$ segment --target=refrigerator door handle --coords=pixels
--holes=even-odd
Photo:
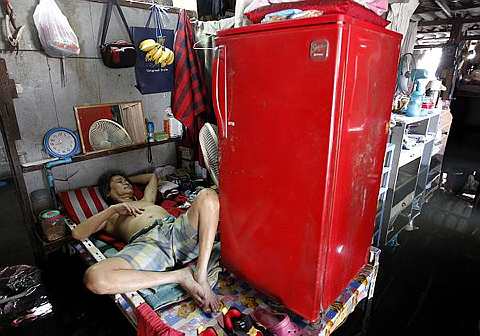
[[[226,45],[221,45],[217,47],[214,62],[215,75],[213,77],[213,96],[214,108],[217,119],[219,129],[219,133],[225,138],[229,137],[228,136],[228,126],[232,126],[235,124],[232,122],[228,122],[228,103],[227,76],[226,53]],[[220,70],[222,59],[222,50],[223,52],[223,86],[224,94],[224,110],[222,114],[222,110],[220,100]]]

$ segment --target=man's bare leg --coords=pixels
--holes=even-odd
[[[134,270],[128,262],[120,258],[113,257],[102,261],[88,268],[85,274],[84,279],[86,287],[96,294],[113,294],[130,292],[146,288],[154,287],[165,284],[174,283],[180,284],[184,289],[190,293],[195,300],[201,304],[205,303],[205,298],[203,294],[204,290],[194,278],[191,269],[187,267],[178,270],[166,272],[142,271]]]
[[[210,189],[204,189],[199,194],[187,213],[189,222],[194,228],[198,230],[199,236],[199,253],[196,270],[194,277],[203,290],[204,304],[202,308],[207,311],[218,311],[220,308],[220,303],[218,299],[211,289],[207,279],[208,277],[208,264],[213,246],[218,225],[219,217],[219,202],[217,193]]]

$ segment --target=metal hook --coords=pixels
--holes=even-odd
[[[150,7],[149,9],[155,8],[159,9],[159,11],[163,14],[168,14],[168,9],[171,9],[175,7],[163,5],[156,3],[156,1],[154,0],[150,0]],[[131,2],[133,1],[131,0],[127,0]]]

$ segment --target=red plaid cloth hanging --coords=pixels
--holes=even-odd
[[[198,145],[198,134],[205,121],[207,113],[210,108],[208,101],[203,68],[193,47],[194,43],[194,37],[193,28],[189,18],[185,10],[181,10],[179,14],[179,19],[174,46],[174,50],[176,62],[175,67],[175,72],[174,89],[172,95],[172,110],[175,117],[183,123],[187,130],[187,144],[191,146],[196,152],[195,157],[198,159],[199,150]]]

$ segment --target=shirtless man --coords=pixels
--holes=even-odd
[[[114,256],[89,267],[85,273],[84,282],[91,291],[98,294],[113,294],[129,292],[171,283],[177,283],[183,287],[205,311],[217,311],[221,305],[207,282],[208,271],[207,267],[214,242],[218,224],[219,204],[216,192],[210,189],[205,189],[201,191],[186,214],[179,217],[172,223],[165,220],[169,215],[165,209],[154,204],[157,196],[158,178],[153,174],[145,174],[128,178],[120,172],[108,172],[99,179],[100,192],[110,206],[106,209],[80,223],[75,229],[72,234],[75,239],[82,240],[103,229],[104,231],[128,244]],[[142,200],[135,200],[131,183],[147,183]],[[195,259],[197,257],[195,273],[190,267],[181,266]]]

